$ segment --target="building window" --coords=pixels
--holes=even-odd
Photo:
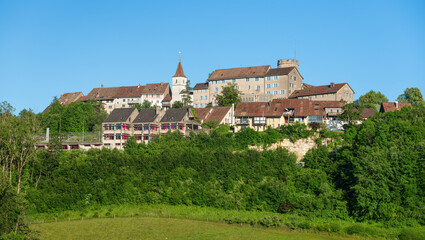
[[[254,117],[253,123],[256,124],[266,124],[266,117]]]

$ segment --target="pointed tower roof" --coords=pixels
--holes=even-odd
[[[175,75],[172,77],[182,77],[187,78],[184,74],[181,62],[179,62],[178,65]]]

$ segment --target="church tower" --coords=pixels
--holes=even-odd
[[[181,62],[182,61],[179,61],[175,75],[172,78],[172,99],[171,104],[177,101],[182,101],[182,97],[181,92],[186,89],[187,78],[184,74],[183,69]]]

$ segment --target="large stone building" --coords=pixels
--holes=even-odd
[[[201,83],[196,85],[193,90],[193,104],[195,108],[205,107],[209,104],[216,107],[218,103],[216,99],[217,95],[221,94],[223,88],[229,84],[235,84],[237,89],[240,91],[240,95],[242,102],[264,102],[279,98],[288,98],[294,91],[302,88],[303,82],[303,78],[299,72],[299,61],[292,59],[283,59],[278,61],[277,68],[273,68],[269,65],[215,70],[209,77],[206,83]]]

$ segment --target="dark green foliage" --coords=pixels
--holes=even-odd
[[[86,102],[75,102],[71,103],[67,106],[63,106],[57,101],[53,102],[50,106],[49,110],[45,112],[38,114],[40,119],[42,128],[50,128],[50,134],[56,134],[66,132],[82,132],[101,131],[101,125],[108,115],[104,110],[102,104],[94,100],[90,100]]]
[[[306,167],[325,171],[337,188],[343,192],[351,216],[361,221],[380,221],[392,225],[407,225],[414,226],[418,224],[425,224],[425,170],[425,113],[425,109],[420,106],[412,109],[404,108],[400,111],[389,112],[384,114],[379,114],[360,125],[346,125],[343,147],[334,152],[329,152],[327,148],[322,146],[307,153],[305,157]]]
[[[18,195],[16,189],[12,186],[10,181],[5,176],[0,173],[0,236],[4,234],[13,233],[13,235],[9,235],[12,237],[17,229],[19,233],[23,226],[23,216],[22,216],[24,209],[24,200],[22,196]]]
[[[308,130],[306,125],[301,123],[296,122],[296,123],[288,125],[282,125],[278,130],[278,132],[282,134],[285,137],[283,138],[288,138],[293,142],[301,138],[305,138],[310,137],[313,135],[313,131]]]
[[[224,85],[221,94],[217,95],[216,99],[217,99],[219,107],[220,106],[232,106],[232,104],[236,104],[235,105],[241,101],[240,93],[235,83],[230,83],[225,86]]]

